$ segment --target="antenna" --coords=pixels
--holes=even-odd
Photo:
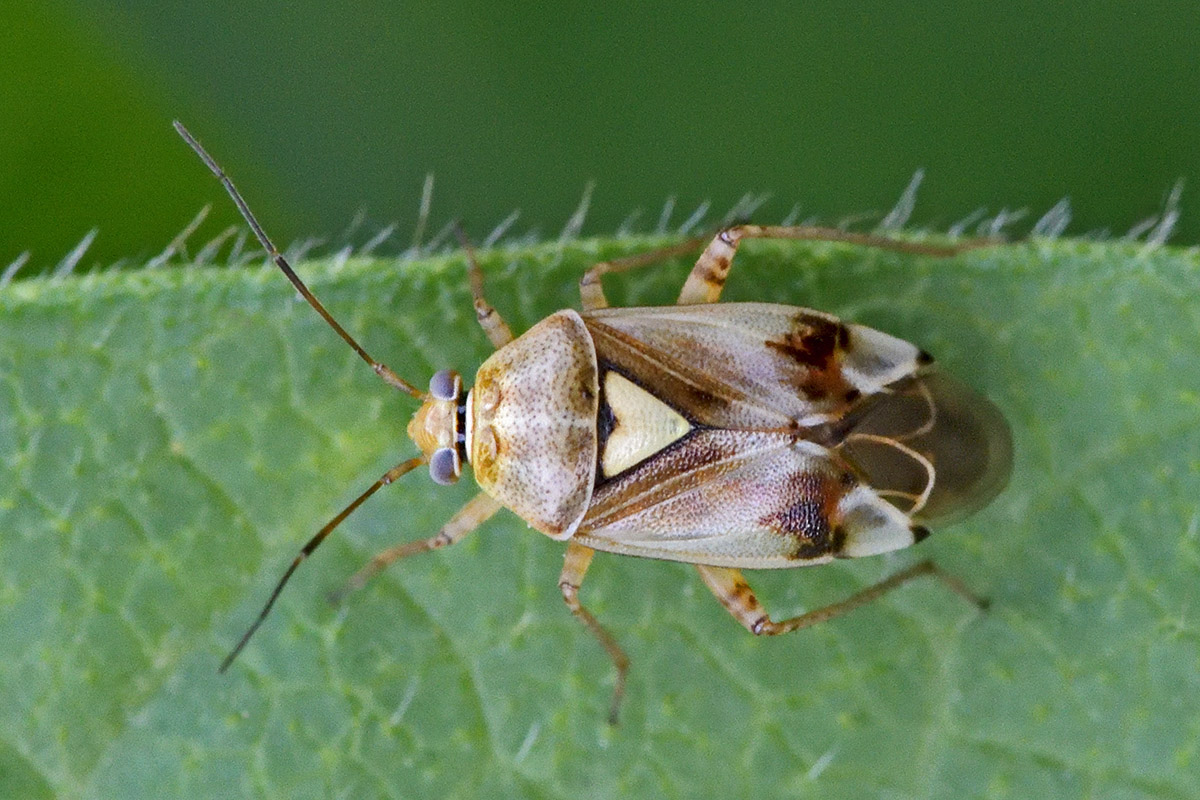
[[[251,211],[248,205],[225,172],[181,123],[174,120],[173,125],[175,129],[220,181],[233,200],[239,211],[270,258],[307,301],[354,351],[388,384],[420,400],[427,400],[427,394],[401,378],[384,364],[375,360],[365,350],[335,319],[305,285],[267,235]]]
[[[217,672],[224,673],[240,653],[267,617],[282,590],[300,564],[313,552],[336,527],[370,496],[383,486],[387,485],[427,461],[426,456],[418,456],[401,463],[391,469],[333,518],[305,544],[276,585],[258,616],[221,664]]]
[[[173,123],[176,130],[221,182],[233,200],[239,211],[270,258],[308,302],[322,317],[386,383],[422,401],[429,399],[428,394],[417,389],[394,373],[390,368],[372,358],[323,306],[298,276],[264,231],[229,177],[179,121]],[[331,532],[368,498],[381,488],[428,461],[427,457],[422,455],[400,463],[388,471],[334,517],[306,543],[279,580],[258,616],[220,665],[218,672],[224,673],[241,652],[269,614],[281,592],[299,566],[328,536]]]

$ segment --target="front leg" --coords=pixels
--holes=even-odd
[[[360,589],[372,578],[398,560],[422,553],[440,549],[461,541],[465,536],[478,528],[502,507],[499,502],[485,493],[480,492],[468,502],[433,536],[423,539],[405,542],[387,549],[377,554],[338,590],[329,595],[330,604],[338,605],[351,593]]]

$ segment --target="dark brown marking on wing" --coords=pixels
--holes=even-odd
[[[839,552],[846,538],[846,531],[842,528],[838,506],[841,499],[858,481],[850,472],[833,475],[809,471],[797,471],[787,477],[785,495],[789,504],[758,519],[758,524],[796,540],[791,557],[798,560],[808,560]]]
[[[851,403],[862,394],[847,381],[841,370],[842,356],[849,351],[852,343],[849,328],[842,322],[807,313],[800,313],[793,318],[791,329],[778,340],[767,340],[764,345],[801,365],[796,388],[807,397],[815,401],[831,400]]]

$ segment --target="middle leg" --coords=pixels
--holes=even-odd
[[[559,583],[564,600],[574,615],[583,623],[602,645],[612,660],[617,673],[608,721],[616,725],[620,705],[624,692],[625,680],[629,665],[628,657],[615,639],[579,601],[578,592],[595,551],[575,542],[569,542]]]

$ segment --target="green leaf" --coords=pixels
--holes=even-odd
[[[633,668],[620,726],[604,724],[614,674],[604,652],[564,608],[556,584],[563,549],[505,511],[457,547],[400,563],[336,610],[324,598],[373,553],[398,541],[427,536],[473,493],[469,480],[445,490],[416,473],[372,498],[299,571],[270,619],[226,676],[215,671],[301,543],[388,467],[415,452],[403,432],[414,402],[380,383],[273,269],[175,269],[15,282],[0,292],[0,796],[54,797],[915,797],[1190,798],[1200,775],[1200,642],[1196,623],[1200,562],[1200,259],[1195,252],[1122,243],[1038,241],[938,260],[825,244],[748,243],[739,258],[724,299],[776,301],[822,308],[914,341],[1000,405],[1013,425],[1016,453],[1012,484],[989,508],[906,553],[749,577],[776,618],[838,600],[921,556],[930,556],[994,602],[984,616],[933,582],[918,582],[842,619],[785,637],[757,640],[728,617],[686,565],[598,555],[581,597],[629,651]],[[473,317],[461,257],[309,263],[299,271],[370,352],[419,385],[445,365],[470,374],[490,350]],[[577,300],[576,281],[588,263],[662,241],[552,244],[482,253],[489,296],[516,331]],[[670,303],[687,269],[681,264],[609,278],[612,304]]]

